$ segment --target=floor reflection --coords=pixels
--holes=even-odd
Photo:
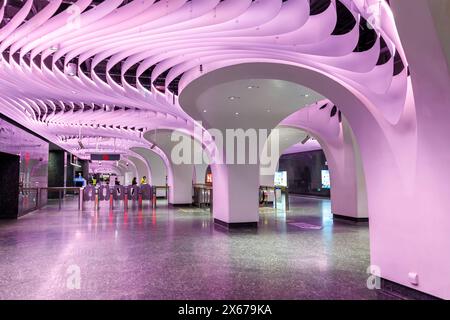
[[[101,203],[99,209],[87,208],[82,212],[78,212],[76,201],[64,203],[60,212],[56,203],[14,222],[0,222],[0,298],[49,299],[297,299],[377,299],[377,293],[366,288],[367,270],[369,264],[369,238],[367,226],[355,226],[332,221],[330,201],[290,196],[290,210],[286,210],[282,202],[275,207],[260,208],[260,222],[257,230],[225,232],[214,227],[209,209],[190,208],[169,208],[163,200],[158,200],[158,209],[153,209],[147,202],[140,208],[129,203],[127,209],[117,203],[111,209],[108,203]],[[80,289],[69,289],[66,284],[68,271],[75,266],[80,268]],[[309,225],[321,227],[317,229],[302,228]]]

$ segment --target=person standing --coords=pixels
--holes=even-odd
[[[75,182],[75,186],[80,187],[85,187],[86,185],[86,181],[83,177],[81,173],[82,172],[79,172],[77,177],[75,177],[74,182]]]

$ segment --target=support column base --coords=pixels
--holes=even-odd
[[[231,223],[225,222],[221,220],[215,218],[214,221],[215,224],[219,226],[223,227],[227,229],[253,229],[257,228],[258,223],[256,222],[241,222]]]
[[[192,203],[176,203],[174,204],[172,203],[167,204],[171,207],[192,207]]]
[[[364,218],[352,217],[335,214],[333,214],[333,220],[338,220],[343,221],[350,222],[358,224],[367,223],[369,222],[369,218]]]
[[[381,293],[398,299],[405,300],[442,300],[439,298],[431,295],[403,285],[397,283],[386,279],[381,278],[381,290],[380,288]]]

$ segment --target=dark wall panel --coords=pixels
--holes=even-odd
[[[9,219],[18,218],[19,194],[19,186],[20,164],[20,156],[0,152],[0,218],[5,219],[5,218]]]
[[[321,172],[323,169],[327,170],[328,168],[325,155],[322,150],[313,151],[284,155],[280,158],[279,165],[279,171],[287,171],[288,185],[290,193],[299,194],[320,196],[329,197],[331,192],[327,189],[322,189]]]
[[[62,150],[53,150],[49,152],[48,171],[48,187],[64,187],[65,167],[65,152]],[[58,192],[52,191],[48,195],[49,199],[54,199],[58,198]]]
[[[49,146],[48,142],[34,134],[29,130],[8,119],[0,114],[0,151],[18,158],[19,172],[16,176],[15,167],[11,167],[11,172],[2,170],[2,177],[6,179],[3,185],[6,188],[0,192],[0,198],[9,197],[13,193],[17,195],[18,199],[18,212],[15,213],[16,217],[24,214],[36,208],[37,200],[37,194],[36,187],[47,187],[48,171],[48,158]],[[47,197],[46,192],[42,192],[41,204],[45,204]]]

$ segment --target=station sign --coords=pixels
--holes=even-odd
[[[120,160],[120,154],[91,154],[91,155],[90,159],[94,161],[116,161]]]

